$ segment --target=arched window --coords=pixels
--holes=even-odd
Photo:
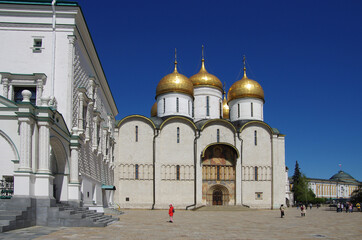
[[[253,117],[253,103],[251,101],[251,117]]]
[[[221,130],[217,129],[217,142],[220,142],[220,131]]]
[[[135,126],[135,142],[138,142],[138,126]]]
[[[238,104],[238,118],[240,118],[240,104]]]
[[[180,129],[181,128],[177,127],[177,143],[180,143]]]
[[[209,116],[210,115],[209,108],[210,107],[209,104],[209,96],[206,96],[206,116]]]
[[[179,112],[179,99],[177,96],[176,101],[176,112]]]
[[[254,167],[256,168],[253,170],[255,170],[254,177],[255,181],[258,181],[258,167]]]
[[[135,179],[139,179],[139,166],[137,163],[135,166]]]
[[[257,144],[257,132],[255,129],[254,134],[254,143],[256,147]]]
[[[179,180],[180,180],[180,165],[177,165],[176,168],[176,179]]]

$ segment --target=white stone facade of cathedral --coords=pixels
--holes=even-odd
[[[0,41],[2,57],[0,59],[0,148],[2,153],[0,175],[3,183],[14,184],[14,198],[30,198],[42,201],[43,205],[51,206],[56,201],[66,202],[77,205],[83,205],[100,211],[112,201],[113,190],[109,190],[113,184],[113,159],[115,117],[118,112],[86,24],[80,8],[77,4],[58,4],[54,6],[45,2],[41,4],[20,4],[0,3]],[[45,215],[39,214],[38,218]]]
[[[115,153],[116,158],[114,172],[116,189],[115,202],[123,208],[150,208],[155,209],[166,208],[171,204],[178,208],[191,208],[207,205],[242,205],[254,208],[278,208],[286,199],[285,136],[263,121],[264,92],[259,83],[248,78],[244,67],[244,77],[232,85],[228,93],[228,98],[223,100],[223,87],[219,79],[206,71],[203,58],[202,67],[199,73],[189,78],[177,72],[177,61],[174,72],[161,79],[156,90],[156,102],[152,108],[150,117],[138,115],[128,116],[118,122],[115,133],[116,142]]]

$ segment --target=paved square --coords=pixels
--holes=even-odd
[[[300,210],[288,208],[286,212],[286,217],[281,219],[279,210],[231,211],[192,211],[176,210],[174,218],[174,223],[168,223],[168,210],[126,210],[124,214],[119,216],[121,220],[105,228],[58,228],[36,227],[12,231],[7,233],[0,234],[0,239],[40,239],[44,240],[57,239],[170,239],[345,239],[362,239],[362,213],[337,213],[334,211],[325,211],[329,208],[312,209],[307,211],[306,217],[300,217]]]

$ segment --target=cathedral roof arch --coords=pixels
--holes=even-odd
[[[229,143],[223,142],[216,142],[214,143],[209,144],[203,149],[202,154],[202,159],[205,155],[205,153],[208,148],[215,145],[225,145],[230,147],[234,149],[237,155],[237,158],[241,157],[240,156],[240,154],[237,148],[233,145]]]
[[[154,129],[156,129],[156,127],[152,120],[142,115],[132,115],[128,116],[122,119],[118,122],[116,127],[119,128],[125,121],[130,119],[133,118],[139,118],[144,120],[150,124],[153,128]]]
[[[283,134],[279,134],[281,133],[275,128],[272,128],[266,123],[262,121],[250,121],[241,126],[240,131],[239,129],[240,134],[244,129],[250,125],[252,125],[252,124],[265,126],[269,131],[271,135],[275,135],[276,134],[281,136],[285,136]]]
[[[201,126],[200,130],[203,131],[206,126],[211,123],[215,123],[219,122],[220,123],[224,123],[228,126],[234,130],[234,132],[237,132],[237,130],[234,125],[230,122],[224,119],[211,119],[209,120],[208,120]]]
[[[194,129],[195,130],[197,130],[197,128],[193,121],[187,118],[180,116],[172,116],[174,117],[170,117],[163,121],[159,128],[161,131],[162,129],[165,125],[165,124],[171,120],[175,120],[177,119],[188,122]]]

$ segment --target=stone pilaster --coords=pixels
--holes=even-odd
[[[6,98],[8,98],[9,88],[9,80],[7,78],[3,78],[2,80],[3,88],[3,96]]]
[[[242,201],[241,200],[241,184],[242,180],[241,167],[241,160],[240,156],[239,156],[236,161],[235,172],[235,199],[235,204],[237,205],[241,205]]]
[[[20,129],[20,164],[19,171],[31,172],[32,154],[32,129],[33,121],[31,118],[27,117],[19,117]]]
[[[38,123],[39,127],[39,162],[38,173],[44,173],[51,174],[50,167],[50,158],[49,160],[50,152],[50,123],[48,122],[40,122]]]

